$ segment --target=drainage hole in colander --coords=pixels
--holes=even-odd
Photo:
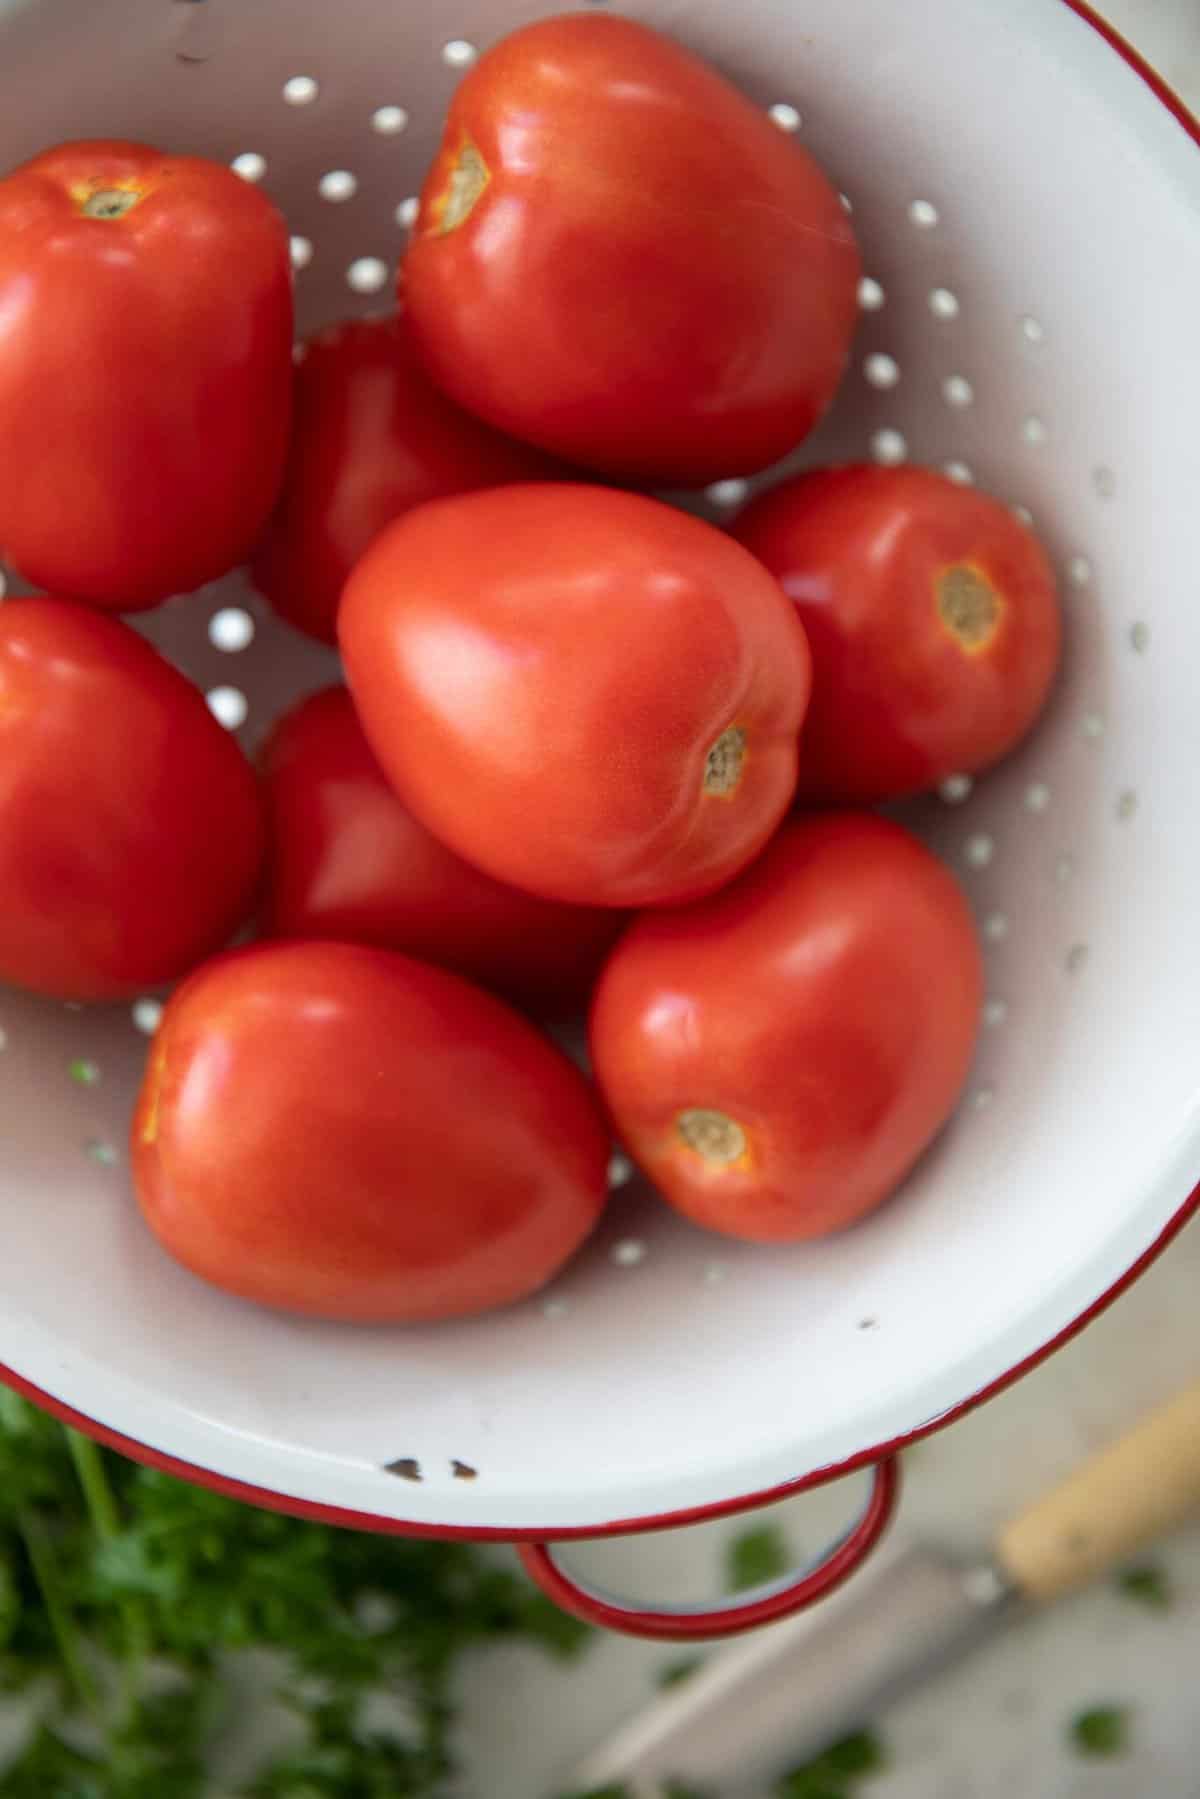
[[[981,870],[988,867],[994,859],[996,846],[993,838],[987,833],[979,832],[969,836],[964,845],[963,854],[967,866],[975,870]]]
[[[293,235],[290,239],[290,257],[293,270],[299,271],[308,267],[312,260],[314,251],[314,247],[311,240],[301,235]]]
[[[1050,787],[1044,782],[1038,781],[1030,784],[1025,791],[1024,800],[1025,807],[1030,813],[1039,814],[1046,812],[1049,807],[1051,799]]]
[[[959,317],[960,305],[957,296],[945,286],[932,289],[928,297],[928,305],[935,318],[948,321]]]
[[[354,197],[358,190],[358,181],[353,172],[343,169],[326,171],[318,181],[318,192],[321,198],[332,203],[343,203]]]
[[[706,497],[713,505],[723,509],[730,509],[741,505],[747,497],[749,490],[748,482],[740,478],[729,478],[711,484],[706,490]]]
[[[938,788],[939,797],[947,804],[956,805],[964,803],[971,795],[974,785],[972,777],[964,773],[955,773],[944,778]]]
[[[373,130],[384,136],[397,136],[405,131],[409,122],[409,115],[403,107],[396,105],[382,105],[372,115],[371,122]]]
[[[793,133],[799,130],[802,124],[802,116],[796,107],[786,102],[776,102],[768,108],[769,117],[782,130],[788,133]]]
[[[1062,853],[1056,860],[1054,867],[1054,875],[1057,885],[1065,886],[1073,877],[1075,872],[1075,859],[1070,853]]]
[[[1031,315],[1025,315],[1020,322],[1021,333],[1026,342],[1033,344],[1038,344],[1042,342],[1044,337],[1044,328],[1038,319]]]
[[[0,568],[0,600],[3,600],[7,592],[7,576],[3,568]]]
[[[942,393],[947,404],[958,409],[969,407],[974,402],[974,390],[970,381],[960,374],[954,374],[946,378],[942,385]]]
[[[890,389],[896,386],[900,378],[900,367],[892,356],[884,352],[873,352],[865,358],[863,369],[864,375],[869,384],[879,389]]]
[[[858,300],[861,309],[867,311],[878,311],[884,306],[886,299],[885,290],[877,280],[866,275],[860,281],[858,289]]]
[[[238,730],[245,722],[249,711],[249,703],[244,691],[232,686],[222,685],[209,690],[205,697],[210,711],[220,724],[230,731]]]
[[[415,224],[419,214],[420,204],[419,196],[411,196],[406,198],[396,207],[395,214],[396,221],[403,229],[411,229]]]
[[[1116,815],[1119,821],[1125,822],[1132,818],[1137,811],[1138,803],[1138,797],[1136,791],[1132,789],[1126,789],[1119,794],[1115,807]]]
[[[726,1264],[717,1260],[707,1262],[703,1271],[703,1280],[706,1285],[717,1285],[723,1282],[726,1277],[727,1271]]]
[[[939,212],[932,202],[925,199],[916,199],[909,205],[908,214],[911,223],[920,229],[927,230],[936,227],[939,221]]]
[[[569,1302],[564,1299],[552,1297],[545,1300],[542,1305],[543,1315],[550,1320],[559,1320],[568,1316],[570,1311]]]
[[[988,913],[983,919],[982,930],[985,940],[992,943],[1000,942],[1006,939],[1009,933],[1009,920],[1006,914],[999,910]]]
[[[1031,447],[1040,447],[1046,442],[1048,434],[1046,425],[1042,419],[1036,415],[1029,415],[1024,419],[1021,429],[1021,435],[1024,442]]]
[[[843,209],[848,215],[853,214],[854,208],[853,202],[847,193],[841,192],[839,195],[839,200]]]
[[[884,427],[874,433],[870,442],[871,453],[875,461],[886,466],[894,466],[904,462],[908,454],[908,442],[900,431],[891,427]]]
[[[1007,1002],[999,998],[993,998],[986,1001],[983,1010],[983,1024],[989,1028],[997,1028],[1006,1021],[1008,1014]]]
[[[1068,563],[1068,577],[1072,585],[1078,587],[1084,587],[1090,583],[1092,576],[1092,569],[1089,561],[1084,555],[1074,555]]]
[[[228,653],[238,653],[249,647],[255,637],[255,623],[250,613],[243,608],[235,607],[223,607],[213,614],[208,624],[208,633],[211,644],[220,651]]]
[[[420,1483],[424,1479],[419,1462],[416,1458],[408,1457],[399,1457],[383,1465],[383,1471],[405,1480],[415,1483]]]
[[[373,256],[362,256],[352,261],[346,272],[347,285],[358,294],[374,294],[384,290],[390,279],[390,266],[381,258]]]
[[[991,1086],[985,1085],[978,1088],[972,1097],[972,1104],[976,1110],[985,1110],[990,1107],[994,1100],[994,1090]]]
[[[1137,654],[1143,654],[1148,650],[1150,641],[1150,628],[1145,622],[1140,620],[1135,622],[1130,626],[1129,637],[1131,647]]]
[[[442,51],[442,59],[448,67],[461,70],[470,66],[477,59],[478,51],[472,43],[464,39],[452,39],[444,44]]]
[[[234,172],[244,180],[251,183],[257,183],[265,176],[267,169],[266,157],[257,152],[243,152],[233,158],[230,165]]]
[[[1032,529],[1034,525],[1034,516],[1031,510],[1022,504],[1012,506],[1013,515],[1019,519],[1027,528]]]
[[[2,1052],[7,1048],[8,1040],[7,1030],[0,1026],[0,1052]]]
[[[160,1024],[164,1008],[162,1002],[152,997],[138,998],[131,1008],[131,1015],[134,1026],[140,1032],[146,1035],[153,1035]]]
[[[960,486],[969,486],[974,484],[974,473],[970,466],[964,461],[953,457],[942,464],[942,471],[949,480]]]
[[[1105,721],[1102,715],[1095,711],[1088,711],[1083,717],[1081,723],[1081,732],[1086,739],[1094,741],[1102,738],[1105,732]]]
[[[623,1151],[615,1150],[610,1157],[607,1172],[607,1184],[610,1189],[616,1189],[626,1184],[633,1178],[635,1171],[634,1163]]]
[[[288,79],[283,85],[282,97],[289,106],[300,107],[312,104],[318,97],[320,89],[318,81],[310,75],[297,75]]]
[[[619,1241],[614,1245],[610,1253],[611,1260],[617,1267],[633,1267],[639,1265],[645,1260],[648,1253],[648,1246],[644,1240],[636,1238],[627,1238]]]

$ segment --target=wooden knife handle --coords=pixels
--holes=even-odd
[[[997,1542],[997,1560],[1017,1588],[1032,1600],[1048,1600],[1117,1566],[1148,1541],[1171,1530],[1200,1508],[1200,1386],[1198,1382],[1135,1427],[1131,1432],[1090,1459],[1060,1485],[1017,1515],[1002,1531]]]

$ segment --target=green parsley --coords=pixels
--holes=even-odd
[[[886,1757],[881,1742],[871,1730],[860,1730],[838,1741],[817,1757],[786,1775],[776,1787],[776,1799],[852,1799],[860,1781],[882,1770],[886,1765]]]
[[[1125,1570],[1117,1578],[1117,1587],[1120,1592],[1151,1610],[1164,1611],[1170,1609],[1173,1597],[1169,1578],[1162,1567],[1154,1564],[1146,1564]]]
[[[268,1758],[237,1790],[237,1799],[448,1799],[452,1791],[450,1684],[458,1654],[470,1647],[520,1637],[560,1656],[575,1651],[588,1634],[520,1579],[463,1543],[436,1544],[352,1533],[255,1509],[121,1460],[0,1389],[0,1692],[29,1694],[39,1721],[16,1757],[0,1770],[0,1799],[203,1799],[210,1791],[210,1760],[238,1696],[229,1657],[247,1649],[273,1651],[284,1678],[279,1697],[295,1717],[297,1746]],[[384,1690],[402,1701],[400,1734],[379,1735],[366,1724],[368,1699]]]
[[[667,1690],[686,1682],[703,1666],[705,1658],[700,1654],[680,1657],[666,1664],[658,1671],[656,1679],[659,1689]]]
[[[787,1542],[780,1530],[774,1525],[762,1525],[745,1532],[734,1539],[729,1546],[727,1558],[727,1585],[732,1592],[741,1591],[768,1583],[787,1574],[792,1566],[792,1559]]]
[[[1093,1757],[1115,1757],[1125,1753],[1129,1745],[1129,1708],[1119,1706],[1103,1706],[1087,1709],[1076,1716],[1070,1725],[1070,1739],[1078,1754]]]

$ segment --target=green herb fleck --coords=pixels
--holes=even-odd
[[[880,1740],[873,1731],[860,1730],[836,1742],[818,1757],[787,1774],[776,1788],[777,1799],[850,1799],[860,1781],[883,1770],[886,1765],[886,1756]]]
[[[1169,1610],[1174,1599],[1169,1578],[1162,1566],[1147,1564],[1126,1570],[1117,1577],[1117,1586],[1119,1591],[1151,1610],[1164,1611]]]
[[[727,1584],[731,1591],[742,1591],[781,1578],[792,1566],[791,1554],[782,1532],[775,1525],[762,1525],[737,1536],[729,1546],[727,1564]]]
[[[657,1684],[660,1689],[666,1690],[686,1682],[702,1667],[705,1659],[702,1655],[682,1656],[664,1665],[657,1673]]]
[[[1088,1709],[1077,1715],[1070,1725],[1070,1739],[1078,1754],[1094,1757],[1114,1757],[1122,1754],[1128,1749],[1130,1716],[1128,1707],[1114,1706],[1102,1706]]]
[[[69,1065],[69,1073],[71,1080],[77,1084],[88,1087],[96,1085],[100,1079],[100,1070],[96,1063],[88,1059],[75,1059]]]

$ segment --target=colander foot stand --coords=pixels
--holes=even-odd
[[[873,1465],[871,1490],[861,1514],[850,1530],[813,1563],[744,1597],[715,1605],[648,1606],[636,1602],[628,1603],[579,1581],[557,1561],[552,1545],[543,1542],[520,1546],[520,1556],[526,1571],[544,1593],[562,1609],[596,1626],[646,1639],[674,1641],[728,1637],[786,1618],[828,1596],[857,1570],[876,1546],[891,1520],[899,1494],[899,1463],[896,1457],[888,1457]]]

